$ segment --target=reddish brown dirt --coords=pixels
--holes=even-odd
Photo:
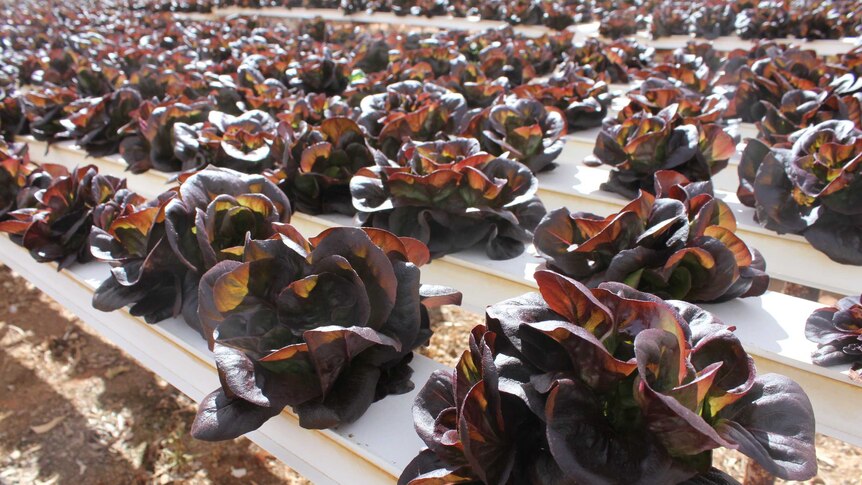
[[[308,482],[246,439],[214,444],[194,440],[188,433],[195,411],[194,403],[95,333],[23,279],[0,266],[0,444],[0,484],[191,484],[304,484]]]

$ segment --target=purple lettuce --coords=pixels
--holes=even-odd
[[[427,308],[435,305],[460,302],[460,294],[445,288],[420,285],[420,265],[428,260],[427,248],[417,241],[376,229],[332,228],[307,241],[290,225],[276,225],[277,236],[266,240],[248,239],[238,261],[224,261],[213,267],[202,278],[199,293],[199,314],[203,329],[214,351],[222,387],[203,399],[192,429],[193,436],[206,440],[231,439],[255,429],[289,405],[299,417],[300,425],[307,428],[328,428],[357,420],[375,400],[412,389],[410,363],[413,349],[427,342],[431,334]]]
[[[590,290],[573,280],[546,270],[535,273],[541,294],[531,293],[487,307],[486,324],[473,329],[469,347],[454,370],[434,372],[414,403],[415,428],[427,447],[405,468],[399,485],[470,483],[502,484],[517,483],[689,483],[735,483],[732,478],[712,468],[712,450],[723,447],[737,450],[757,461],[767,472],[787,480],[806,480],[816,475],[813,409],[803,389],[788,378],[773,374],[757,375],[754,363],[732,331],[707,312],[689,303],[662,300],[615,282]]]

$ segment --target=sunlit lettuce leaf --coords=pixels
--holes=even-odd
[[[796,131],[787,137],[787,141],[771,147],[758,140],[750,140],[742,156],[739,167],[740,186],[738,192],[740,201],[755,208],[756,219],[761,225],[781,233],[801,234],[816,248],[834,260],[846,264],[862,264],[862,254],[857,243],[862,241],[862,212],[859,205],[860,181],[858,175],[862,157],[862,132],[850,120],[830,120]]]
[[[715,124],[702,124],[694,120],[690,123],[679,112],[681,105],[675,102],[653,114],[649,110],[636,112],[622,120],[616,120],[606,124],[597,138],[591,163],[608,165],[612,167],[608,181],[602,185],[602,189],[633,198],[640,189],[652,192],[654,174],[661,170],[673,170],[693,181],[709,181],[711,176],[727,166],[729,158],[736,152],[735,140],[722,126]]]
[[[460,302],[460,294],[448,289],[420,285],[420,265],[428,260],[427,249],[415,240],[400,238],[379,229],[332,228],[307,241],[290,225],[276,225],[277,234],[266,240],[248,239],[240,261],[224,261],[211,268],[202,278],[199,293],[199,313],[203,329],[214,349],[223,386],[202,403],[192,429],[193,436],[209,440],[231,439],[257,428],[263,422],[253,416],[271,417],[290,405],[298,415],[303,428],[328,428],[357,420],[372,402],[393,393],[402,393],[411,389],[409,362],[414,348],[427,342],[431,334],[426,306]],[[228,411],[238,406],[243,409],[235,415]]]
[[[766,291],[769,279],[765,272],[765,263],[759,253],[745,244],[736,234],[736,221],[729,207],[722,201],[713,197],[710,183],[692,183],[676,172],[661,171],[656,174],[656,196],[643,192],[619,212],[605,217],[583,212],[571,213],[564,208],[551,211],[535,229],[534,244],[538,252],[547,259],[549,267],[594,287],[606,281],[622,282],[640,290],[668,298],[697,302],[722,301],[738,297],[758,296]]]
[[[50,172],[41,172],[50,176],[46,179],[30,179],[45,187],[32,194],[36,203],[31,207],[21,208],[8,214],[9,219],[0,224],[0,230],[13,235],[15,240],[29,250],[32,257],[40,262],[58,262],[60,270],[76,262],[87,262],[93,258],[87,243],[93,223],[93,212],[96,207],[114,198],[117,193],[125,188],[125,179],[99,174],[96,166],[88,165],[70,171],[60,166],[50,166]]]
[[[540,293],[531,293],[492,305],[486,311],[486,324],[473,328],[469,344],[454,370],[434,372],[413,403],[415,427],[426,447],[403,472],[398,484],[457,483],[736,483],[713,468],[711,450],[723,447],[742,451],[774,475],[797,481],[816,475],[813,408],[803,390],[789,379],[771,374],[757,375],[752,361],[730,328],[699,307],[676,301],[665,301],[621,284],[607,283],[591,290],[573,280],[546,270],[535,273]]]
[[[401,236],[413,237],[428,245],[432,256],[437,257],[484,243],[488,255],[495,259],[509,259],[523,252],[532,235],[531,231],[546,211],[536,196],[538,182],[529,169],[515,161],[481,152],[475,140],[459,139],[454,141],[405,144],[396,161],[384,161],[382,165],[360,169],[350,182],[353,204],[363,225],[385,229]]]

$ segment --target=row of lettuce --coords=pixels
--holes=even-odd
[[[729,163],[737,140],[731,120],[757,121],[758,138],[749,142],[740,162],[740,200],[755,207],[757,220],[772,230],[802,234],[834,260],[852,264],[862,263],[857,193],[862,116],[862,53],[856,51],[828,61],[809,51],[768,43],[722,56],[707,44],[692,44],[671,54],[657,54],[632,42],[572,44],[570,32],[529,40],[506,30],[425,34],[382,32],[310,21],[293,28],[243,19],[205,23],[139,16],[124,9],[97,11],[75,6],[6,8],[9,18],[42,16],[45,20],[3,27],[0,128],[7,139],[28,133],[41,140],[73,139],[94,157],[119,152],[134,173],[150,169],[186,173],[211,165],[267,176],[288,196],[292,209],[311,214],[357,214],[359,223],[423,241],[435,257],[480,245],[495,260],[514,257],[533,241],[552,267],[582,281],[620,281],[668,297],[697,301],[717,301],[761,294],[766,287],[762,258],[738,239],[730,209],[703,184]],[[602,125],[590,163],[611,166],[605,189],[634,200],[620,212],[606,217],[558,209],[548,214],[538,198],[536,172],[549,172],[562,152],[565,132]],[[35,201],[16,202],[20,161],[7,161],[2,216],[26,225]],[[34,230],[27,247],[54,260],[74,260],[82,239],[69,236],[48,244]],[[616,115],[606,118],[610,101],[607,82],[636,82]],[[695,183],[683,191],[668,188],[687,179]],[[664,169],[681,174],[657,176]]]
[[[307,239],[290,224],[291,202],[270,178],[213,167],[181,176],[177,185],[149,201],[126,188],[125,180],[100,174],[92,165],[69,171],[58,165],[35,166],[17,161],[17,204],[21,206],[0,227],[40,261],[59,261],[62,266],[93,259],[109,263],[112,273],[94,292],[93,307],[109,312],[123,307],[153,323],[178,314],[205,339],[213,353],[222,386],[202,400],[191,431],[200,440],[225,440],[250,432],[290,406],[304,428],[329,428],[357,420],[375,400],[412,390],[410,361],[414,350],[431,338],[428,307],[460,303],[460,293],[450,288],[420,284],[420,267],[432,258],[428,248],[418,240],[375,228],[334,227]],[[541,269],[535,276],[540,291],[488,306],[487,323],[473,329],[469,347],[454,370],[435,372],[417,396],[414,408],[416,430],[428,446],[405,468],[400,483],[656,483],[736,483],[712,465],[711,451],[722,446],[746,453],[773,474],[788,479],[808,479],[816,474],[813,410],[805,393],[795,382],[775,374],[760,375],[730,327],[693,304],[661,298],[620,283],[603,283],[591,288],[557,272]],[[662,213],[699,207],[694,221],[659,223],[638,241],[685,240],[690,229],[715,242],[729,235],[726,218],[699,184],[687,184],[673,173],[664,173],[659,185],[668,197],[644,196],[628,214],[660,220]],[[2,162],[7,174],[14,160],[7,151]]]
[[[590,162],[611,167],[605,189],[632,199],[642,190],[652,193],[655,172],[673,169],[693,181],[705,181],[728,165],[738,141],[731,120],[756,121],[760,140],[749,143],[740,164],[740,201],[755,207],[757,220],[769,229],[803,235],[836,262],[862,264],[859,210],[853,199],[862,109],[862,53],[854,51],[830,61],[813,52],[767,42],[722,56],[706,44],[692,44],[669,55],[659,55],[632,42],[572,44],[571,32],[532,40],[505,30],[414,34],[383,32],[311,21],[292,29],[279,24],[259,26],[251,19],[233,19],[224,23],[180,22],[164,17],[140,17],[123,10],[95,15],[72,6],[61,15],[36,9],[55,23],[24,22],[4,30],[0,127],[7,138],[28,133],[43,141],[72,139],[94,156],[119,152],[135,174],[152,168],[166,172],[189,171],[212,165],[275,176],[297,210],[312,214],[357,214],[364,223],[424,240],[436,256],[484,242],[492,258],[509,258],[521,253],[544,209],[531,195],[534,181],[520,167],[535,173],[552,171],[563,150],[566,132],[602,126]],[[482,152],[517,163],[496,162],[479,178],[476,164],[453,164],[449,155],[428,163],[410,147],[425,142],[449,142],[459,157]],[[608,82],[636,82],[616,116],[607,117],[611,100]],[[475,199],[459,197],[457,187],[469,180],[490,187],[505,177],[508,190],[492,190]],[[448,215],[451,207],[472,211],[468,219]],[[26,14],[7,6],[10,19]]]
[[[200,196],[191,203],[172,202],[178,190],[169,190],[151,202],[126,189],[124,180],[98,174],[93,165],[69,172],[64,166],[31,164],[24,145],[4,146],[0,147],[0,230],[8,233],[38,261],[59,263],[60,268],[97,259],[117,264],[110,279],[95,293],[94,305],[105,312],[131,305],[131,312],[154,323],[182,312],[188,322],[197,322],[197,277],[224,259],[241,260],[239,248],[246,237],[265,238],[275,234],[269,225],[289,218],[291,204],[273,177],[255,176],[250,184],[267,197],[243,196],[241,189],[227,189],[233,182],[217,180],[201,184]],[[662,297],[698,302],[715,302],[764,294],[769,282],[762,256],[736,236],[736,220],[727,204],[713,196],[710,182],[691,183],[677,172],[663,171],[656,174],[655,196],[645,191],[619,212],[605,217],[559,209],[549,212],[536,226],[533,243],[548,267],[594,287],[606,282],[619,282]],[[415,157],[411,163],[438,165],[441,159],[470,169],[457,190],[457,200],[469,201],[485,197],[489,192],[522,192],[520,196],[534,201],[535,181],[525,169],[516,167],[527,188],[492,184],[483,174],[518,164],[480,152],[468,139],[448,143],[432,142],[405,147]],[[813,359],[821,365],[851,364],[855,370],[861,362],[858,299],[847,298],[835,309],[824,309],[811,316],[805,333],[820,346]],[[485,218],[462,207],[448,207],[435,239],[428,238],[438,249],[470,244],[469,238],[487,238],[488,251],[505,238],[482,235]],[[387,218],[408,217],[420,209],[406,205],[407,217],[392,209],[379,214]],[[413,189],[409,178],[395,179],[394,188]],[[514,244],[522,244],[531,233],[512,224],[519,232]],[[415,230],[416,220],[401,223],[411,231]],[[461,227],[448,225],[460,217]]]
[[[155,0],[137,7],[161,11],[210,13],[215,8],[235,7],[254,8],[278,7],[339,9],[346,14],[391,12],[399,16],[427,16],[477,17],[487,20],[504,21],[514,25],[542,25],[559,30],[581,23],[598,22],[600,35],[615,39],[646,31],[654,38],[676,35],[693,35],[699,38],[713,39],[722,36],[738,36],[745,39],[767,39],[793,37],[809,39],[836,39],[861,36],[860,23],[862,8],[852,0],[820,0],[801,2],[703,0],[687,2],[668,0],[629,0],[625,1],[599,0],[586,1],[580,0],[506,0],[502,1],[470,0]]]

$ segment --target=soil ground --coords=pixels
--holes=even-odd
[[[192,438],[188,432],[197,407],[195,403],[98,335],[62,307],[5,267],[0,267],[0,484],[42,485],[55,484],[108,485],[143,484],[310,484],[270,455],[246,439],[220,443],[201,442]]]
[[[0,485],[25,484],[45,485],[50,484],[114,485],[119,484],[305,484],[310,483],[245,438],[216,444],[193,440],[188,431],[196,408],[193,402],[98,335],[63,308],[5,267],[0,266]],[[862,484],[862,450],[818,435],[819,475],[810,484]],[[452,364],[466,345],[469,329],[481,320],[478,315],[447,307],[435,321],[435,338],[423,353],[442,362]],[[746,460],[736,453],[716,453],[716,464],[741,480]]]

